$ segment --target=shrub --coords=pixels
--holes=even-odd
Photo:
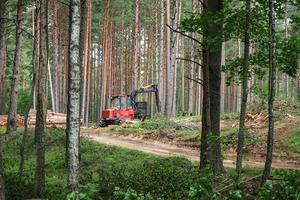
[[[148,130],[158,130],[167,129],[180,130],[181,128],[182,127],[173,121],[166,119],[163,115],[159,114],[156,114],[156,115],[149,119],[144,121],[138,125],[140,126],[138,127]]]
[[[154,200],[154,199],[149,192],[145,195],[141,193],[137,193],[137,192],[131,189],[129,189],[126,191],[125,192],[120,189],[121,188],[116,187],[114,191],[114,196],[116,199],[117,200]]]
[[[288,200],[299,200],[300,198],[300,172],[291,170],[292,171],[277,171],[275,174],[276,177],[278,177],[279,181],[267,181],[259,190],[259,198],[263,200],[279,200],[283,199]]]

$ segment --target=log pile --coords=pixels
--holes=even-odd
[[[58,127],[67,125],[66,124],[66,119],[67,115],[63,113],[59,113],[53,112],[48,110],[47,113],[47,117],[46,121],[47,127],[54,127],[58,126]],[[28,117],[29,125],[30,126],[31,126],[35,125],[36,121],[36,111],[32,109],[31,109],[29,113],[29,119]]]
[[[65,127],[66,125],[66,119],[67,115],[64,113],[59,113],[53,112],[48,110],[47,113],[46,126],[49,127]],[[36,121],[36,111],[32,109],[31,109],[29,113],[28,120],[29,126],[32,127],[35,125]],[[0,128],[5,128],[7,123],[7,115],[0,115]],[[24,127],[24,117],[19,115],[17,115],[17,127]],[[82,125],[82,121],[81,119],[81,123]]]
[[[0,115],[0,128],[6,128],[7,124],[7,117],[9,116],[5,115]],[[24,118],[22,116],[18,115],[17,116],[16,120],[17,126],[18,127],[23,127],[24,123]]]

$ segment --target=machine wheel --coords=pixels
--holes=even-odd
[[[107,125],[107,123],[105,121],[101,120],[98,122],[98,126],[101,127],[106,127]]]

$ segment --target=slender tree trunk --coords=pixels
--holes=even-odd
[[[239,178],[240,178],[242,166],[243,153],[244,143],[244,134],[246,129],[245,126],[246,111],[247,107],[248,87],[248,80],[249,62],[250,42],[249,28],[250,18],[250,14],[251,4],[250,0],[246,0],[246,7],[245,28],[245,32],[244,53],[244,60],[242,82],[242,100],[241,105],[240,120],[238,138],[237,155],[236,166],[236,170]]]
[[[264,184],[269,177],[270,175],[272,162],[273,154],[274,131],[274,121],[273,108],[275,93],[276,61],[276,49],[275,28],[275,15],[274,0],[269,0],[269,28],[270,33],[269,66],[269,85],[268,106],[268,111],[269,119],[268,128],[267,147],[267,151],[265,165],[263,174],[261,184]]]
[[[296,92],[297,90],[296,94],[297,92],[297,102],[300,102],[300,69],[298,72],[298,76],[296,82],[297,80]],[[298,61],[299,64],[298,65],[300,66],[300,61]]]
[[[0,115],[3,114],[4,110],[4,97],[5,81],[6,61],[6,51],[5,28],[6,24],[4,19],[2,19],[6,16],[7,12],[6,13],[7,7],[7,0],[0,0],[0,10],[1,8],[0,17],[0,66]],[[0,137],[0,198],[1,200],[5,200],[5,184],[3,175],[2,154],[2,142]]]
[[[21,41],[23,14],[23,2],[22,0],[18,0],[17,7],[16,29],[16,46],[14,58],[13,77],[11,85],[10,103],[9,108],[9,113],[7,121],[7,133],[9,133],[16,130],[16,122],[17,108],[18,88],[19,81],[20,77],[19,73],[20,69],[20,63],[21,45]]]
[[[0,0],[0,7],[1,11],[0,16],[0,57],[0,115],[2,115],[4,111],[4,100],[5,80],[6,62],[7,62],[6,55],[6,37],[5,39],[6,28],[5,30],[6,24],[4,19],[6,16],[6,12],[7,4],[6,6],[7,0]]]
[[[189,86],[188,91],[188,113],[189,115],[193,115],[193,109],[194,101],[193,90],[195,86],[194,81],[190,80],[189,79],[188,86]],[[189,65],[189,77],[193,79],[194,77],[195,69],[195,65],[192,61]],[[195,41],[192,41],[191,53],[190,58],[191,56],[191,60],[194,60],[195,55]],[[195,13],[196,13],[196,1],[194,0],[192,0],[192,12]],[[195,38],[195,33],[192,33],[192,37]]]
[[[166,41],[166,76],[165,83],[166,87],[165,94],[165,116],[168,118],[172,117],[171,116],[171,109],[172,101],[173,87],[171,67],[171,33],[169,28],[167,28],[166,31],[165,39]],[[170,17],[171,19],[170,12],[170,0],[166,0],[166,24],[170,25]],[[177,0],[173,0],[175,1]]]
[[[170,32],[170,59],[169,63],[170,62],[168,70],[167,81],[168,90],[167,91],[168,95],[166,97],[168,100],[168,106],[167,117],[171,117],[175,116],[176,104],[176,94],[175,89],[176,91],[176,86],[175,84],[177,63],[176,59],[178,48],[178,34],[174,32]],[[179,20],[180,20],[180,0],[173,0],[172,5],[173,3],[173,11],[171,21],[171,25],[173,29],[177,29]],[[169,28],[168,31],[170,31]]]
[[[2,140],[0,137],[0,198],[1,200],[5,200],[5,184],[3,174],[4,174],[3,171],[3,165],[2,150]]]
[[[160,82],[159,80],[161,94],[160,97],[161,105],[160,103],[162,112],[166,111],[165,110],[165,59],[164,55],[165,49],[165,11],[165,2],[164,0],[160,0],[161,17],[160,32]]]
[[[55,113],[56,109],[55,101],[54,92],[52,77],[51,69],[50,64],[48,59],[47,63],[48,75],[49,79],[48,77],[49,81],[49,85],[51,100],[52,111],[54,111]]]
[[[134,38],[133,36],[134,41],[133,46],[134,44],[133,54],[133,58],[134,76],[134,88],[138,88],[139,81],[138,80],[138,75],[139,67],[138,63],[139,55],[139,50],[138,48],[140,40],[139,25],[140,27],[140,0],[135,0],[135,14],[134,31]]]
[[[54,100],[54,112],[58,112],[60,111],[59,108],[60,90],[59,83],[61,72],[61,68],[59,60],[59,35],[58,19],[57,14],[57,8],[56,4],[57,0],[52,0],[53,18],[53,32],[52,36],[53,46],[53,68],[54,78],[53,82]]]
[[[208,138],[211,134],[211,120],[210,111],[211,107],[210,100],[210,89],[209,64],[208,56],[209,56],[207,49],[206,50],[204,45],[203,52],[203,62],[204,66],[202,67],[203,81],[203,92],[202,121],[201,135],[200,156],[200,169],[203,169],[207,167],[208,163]],[[204,39],[205,37],[207,33],[204,33]],[[206,45],[205,39],[203,41],[205,46],[205,43]]]
[[[45,137],[44,139],[46,121],[47,109],[47,87],[48,79],[47,75],[48,57],[48,1],[44,0],[40,0],[40,42],[39,66],[37,86],[37,101],[36,124],[35,129],[36,141],[37,159],[36,163],[35,184],[35,191],[36,197],[40,198],[44,197],[45,187]]]
[[[32,15],[33,19],[33,31],[34,39],[33,43],[32,60],[31,62],[33,73],[31,88],[30,94],[30,98],[26,108],[24,120],[24,131],[22,137],[22,142],[20,148],[20,159],[19,172],[19,176],[22,177],[23,176],[25,156],[25,145],[27,137],[28,131],[28,119],[30,110],[33,105],[33,101],[35,97],[34,95],[34,91],[36,87],[36,75],[39,63],[37,61],[38,59],[37,54],[39,42],[38,38],[39,36],[39,31],[37,27],[38,12],[35,10]]]
[[[285,10],[284,25],[285,29],[284,33],[285,32],[284,36],[287,40],[288,36],[288,12],[287,3],[285,3]],[[284,74],[285,84],[285,96],[286,100],[289,100],[290,93],[289,90],[289,78],[288,74]]]
[[[225,82],[225,72],[221,72],[221,108],[220,106],[221,112],[225,112],[225,87],[226,89]],[[225,65],[225,60],[226,56],[225,54],[226,52],[225,47],[226,49],[225,44],[225,42],[223,42],[222,45],[222,65]]]
[[[69,42],[69,68],[68,75],[69,73],[68,95],[67,118],[67,124],[66,133],[68,137],[68,173],[68,182],[71,192],[75,192],[76,199],[79,199],[79,182],[78,178],[79,168],[79,146],[80,124],[80,81],[81,77],[80,62],[80,44],[80,24],[81,4],[81,0],[71,0],[70,5],[70,19]]]
[[[5,32],[5,28],[6,24],[3,18],[6,14],[6,6],[7,0],[0,0],[0,10],[1,8],[0,17],[0,66],[0,115],[3,114],[4,108],[4,90],[5,80],[6,60],[6,49]],[[5,200],[5,184],[3,174],[3,168],[2,161],[3,163],[2,152],[2,142],[0,137],[0,198],[1,200]]]
[[[222,160],[220,138],[220,98],[221,98],[220,94],[221,90],[220,91],[221,85],[221,69],[222,47],[222,41],[219,41],[214,47],[209,49],[209,79],[210,87],[209,85],[210,93],[210,107],[214,109],[210,109],[211,125],[211,129],[213,140],[212,138],[211,147],[212,152],[211,163],[212,167],[215,174],[219,174],[225,171]],[[222,0],[209,0],[207,5],[209,12],[216,13],[222,11]],[[215,25],[209,25],[208,30],[208,35],[212,35],[216,32],[220,31],[222,28],[222,23],[219,23]]]

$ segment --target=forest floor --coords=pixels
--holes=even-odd
[[[162,117],[156,116],[141,123],[125,126],[111,126],[104,128],[96,128],[82,129],[82,135],[93,140],[100,142],[100,143],[134,149],[163,156],[182,156],[187,158],[192,161],[199,161],[200,137],[201,117],[197,116],[190,117],[188,116],[175,118],[168,121]],[[300,169],[300,108],[286,104],[275,104],[275,120],[274,157],[273,168],[292,169]],[[246,126],[247,124],[247,132],[245,135],[245,158],[244,165],[251,167],[263,167],[265,159],[268,124],[268,119],[266,110],[256,105],[247,115]],[[237,136],[239,124],[239,113],[230,113],[221,115],[221,135],[222,151],[224,159],[224,165],[228,167],[235,167]]]
[[[87,138],[100,143],[125,148],[132,149],[167,157],[172,156],[181,156],[186,158],[192,161],[199,161],[200,152],[194,148],[190,148],[182,146],[178,146],[173,144],[163,143],[158,141],[154,141],[144,140],[137,137],[127,136],[122,136],[105,132],[98,129],[82,129],[81,135]],[[272,167],[278,169],[300,169],[300,159],[294,158],[280,158],[276,157],[273,160]],[[248,167],[256,167],[260,168],[264,166],[264,157],[258,154],[252,154],[252,157],[248,156],[244,162],[244,165]],[[234,168],[235,166],[235,156],[237,155],[229,153],[225,153],[225,157],[223,163],[225,167]]]

